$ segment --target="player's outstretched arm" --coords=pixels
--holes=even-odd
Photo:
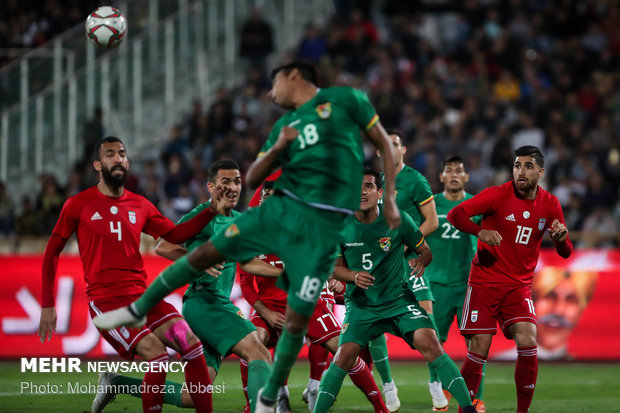
[[[295,128],[284,126],[280,131],[278,138],[274,145],[261,156],[258,157],[250,166],[246,174],[246,182],[247,186],[253,189],[259,186],[273,171],[277,167],[276,162],[279,156],[296,138],[299,133]]]
[[[38,334],[42,343],[47,338],[51,341],[52,334],[56,328],[56,312],[54,307],[55,303],[55,280],[57,269],[59,256],[66,244],[67,240],[53,233],[49,240],[45,250],[42,268],[42,307]]]
[[[174,244],[165,240],[166,239],[160,239],[154,251],[159,255],[172,261],[175,261],[183,256],[187,254],[187,250],[183,247],[177,244]]]
[[[259,276],[271,278],[275,278],[280,276],[282,272],[282,269],[271,265],[255,257],[244,263],[240,263],[240,266],[245,272]]]
[[[401,223],[400,213],[397,207],[395,199],[395,167],[396,163],[394,151],[391,141],[385,130],[378,120],[373,127],[366,131],[367,136],[381,153],[381,159],[383,163],[383,167],[385,179],[384,186],[384,208],[383,208],[386,221],[391,229],[397,228]]]

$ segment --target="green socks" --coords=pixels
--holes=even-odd
[[[429,382],[440,382],[439,374],[438,373],[436,369],[432,367],[432,364],[427,362],[427,364],[429,372],[429,378],[430,376]]]
[[[437,371],[443,387],[450,392],[457,401],[461,407],[471,406],[472,404],[471,398],[465,382],[458,369],[446,353],[437,358],[431,363],[431,367]]]
[[[124,376],[116,376],[111,380],[111,384],[117,387],[122,386],[121,389],[127,389],[127,393],[123,392],[122,394],[128,394],[141,400],[142,394],[139,390],[140,386],[142,385],[143,379]],[[182,385],[178,383],[169,381],[165,381],[164,403],[167,404],[179,407],[184,407],[182,403]],[[174,392],[170,392],[171,388],[174,388]]]
[[[188,263],[187,254],[176,261],[162,272],[145,291],[140,298],[132,304],[132,309],[140,316],[146,315],[150,309],[165,298],[169,294],[176,289],[190,282],[195,278],[204,275],[204,272],[198,271]]]
[[[486,364],[486,362],[483,366],[482,371],[482,375],[479,387],[478,386],[478,391],[475,397],[475,399],[483,400],[483,392],[485,376]]]
[[[271,374],[267,383],[263,389],[262,396],[266,401],[276,401],[278,390],[285,382],[289,375],[291,369],[294,364],[303,344],[303,341],[306,331],[296,334],[291,334],[288,330],[283,329],[282,334],[279,340],[275,351]]]
[[[368,347],[376,367],[382,379],[382,383],[389,383],[393,381],[390,367],[389,363],[387,345],[385,337],[386,335],[382,334],[374,339],[370,341]]]
[[[347,374],[347,372],[339,367],[335,363],[331,363],[320,382],[319,392],[313,413],[326,413],[334,402],[341,388],[344,379]]]
[[[250,405],[251,411],[254,411],[257,399],[257,395],[260,388],[266,383],[269,378],[269,375],[271,371],[271,367],[269,363],[263,360],[253,360],[248,363],[248,378],[247,387],[248,397],[250,401]]]

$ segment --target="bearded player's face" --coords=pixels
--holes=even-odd
[[[544,168],[539,167],[536,163],[534,158],[529,156],[517,156],[513,166],[513,179],[516,186],[520,191],[526,191],[531,190],[537,187],[539,179],[543,176]]]
[[[124,145],[120,142],[106,142],[101,145],[99,152],[99,160],[95,161],[95,169],[101,173],[102,178],[107,185],[113,187],[119,187],[123,186],[127,178],[129,166],[129,161],[127,157]]]

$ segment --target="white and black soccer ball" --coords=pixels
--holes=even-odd
[[[87,18],[85,24],[85,28],[87,36],[96,46],[109,49],[117,47],[123,41],[126,36],[127,30],[127,21],[124,15],[116,8],[108,6],[101,6],[94,10]]]

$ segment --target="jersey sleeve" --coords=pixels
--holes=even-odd
[[[418,174],[418,178],[412,192],[415,195],[413,200],[417,207],[419,208],[427,204],[433,200],[434,196],[429,182],[422,174]]]
[[[147,219],[144,227],[142,231],[156,239],[174,229],[175,225],[171,220],[163,216],[159,210],[149,201],[143,197],[143,207],[147,213]]]
[[[401,232],[404,244],[410,247],[411,250],[414,250],[420,246],[424,241],[424,237],[419,228],[407,212],[401,210]]]
[[[79,222],[81,209],[79,203],[75,198],[71,197],[63,205],[60,216],[52,232],[52,234],[59,236],[61,238],[66,240],[70,237],[77,227]]]
[[[453,226],[459,230],[476,236],[481,229],[480,225],[471,220],[470,218],[479,215],[487,215],[494,212],[494,205],[496,205],[496,201],[501,195],[501,190],[497,187],[493,187],[483,190],[482,192],[452,208],[448,214],[448,220]]]
[[[371,129],[379,120],[377,113],[369,100],[366,94],[359,90],[353,88],[349,88],[350,92],[347,97],[346,102],[349,115],[361,130],[367,131]]]

